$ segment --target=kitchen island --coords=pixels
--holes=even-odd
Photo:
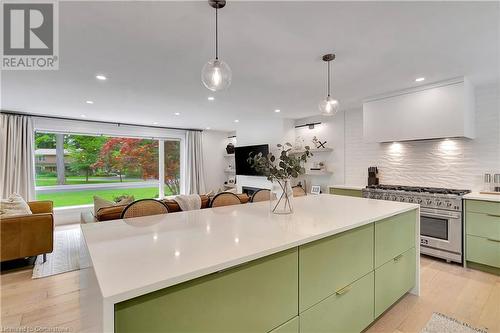
[[[81,307],[87,325],[97,325],[97,330],[108,332],[177,332],[181,331],[258,332],[361,331],[408,291],[419,295],[419,205],[324,194],[293,199],[294,213],[290,215],[274,215],[269,212],[269,203],[264,202],[81,225],[93,267],[81,271],[82,294]]]

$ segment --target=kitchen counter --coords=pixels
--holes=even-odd
[[[496,202],[500,202],[500,195],[492,194],[484,194],[477,192],[472,192],[463,196],[464,199],[475,200],[489,201]]]
[[[86,288],[95,283],[91,302],[97,297],[100,304],[96,309],[102,309],[105,331],[113,331],[113,304],[226,269],[371,223],[379,220],[419,208],[414,204],[356,198],[324,194],[295,198],[293,202],[294,213],[289,215],[270,214],[268,202],[223,207],[82,225],[82,229],[93,267],[85,273]]]

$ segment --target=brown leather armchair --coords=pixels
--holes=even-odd
[[[54,223],[53,216],[53,201],[36,201],[28,203],[33,214],[27,215],[18,215],[4,218],[0,218],[0,230],[1,262],[16,259],[43,254],[45,262],[47,253],[53,252]]]

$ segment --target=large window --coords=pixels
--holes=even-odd
[[[48,133],[36,132],[35,139],[36,194],[38,200],[52,200],[57,207],[85,205],[92,204],[94,195],[113,201],[118,201],[122,198],[134,196],[134,200],[148,198],[156,198],[180,193],[181,183],[181,157],[180,150],[181,144],[179,140],[166,140],[69,134]],[[162,146],[164,159],[160,160],[159,150]],[[164,177],[164,181],[160,183],[160,177]]]

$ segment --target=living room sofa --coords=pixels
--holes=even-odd
[[[116,206],[104,207],[98,210],[95,217],[95,221],[106,221],[111,220],[120,219],[121,214],[127,205]],[[163,199],[162,202],[165,203],[168,209],[169,213],[179,212],[181,209],[175,200],[171,199]],[[210,207],[210,197],[206,195],[200,195],[201,199],[201,209],[205,209]],[[247,194],[237,194],[237,195],[242,203],[246,203],[250,200]]]
[[[11,216],[0,219],[1,262],[49,253],[53,252],[54,232],[53,205],[52,201],[35,201],[27,202],[33,214]]]

